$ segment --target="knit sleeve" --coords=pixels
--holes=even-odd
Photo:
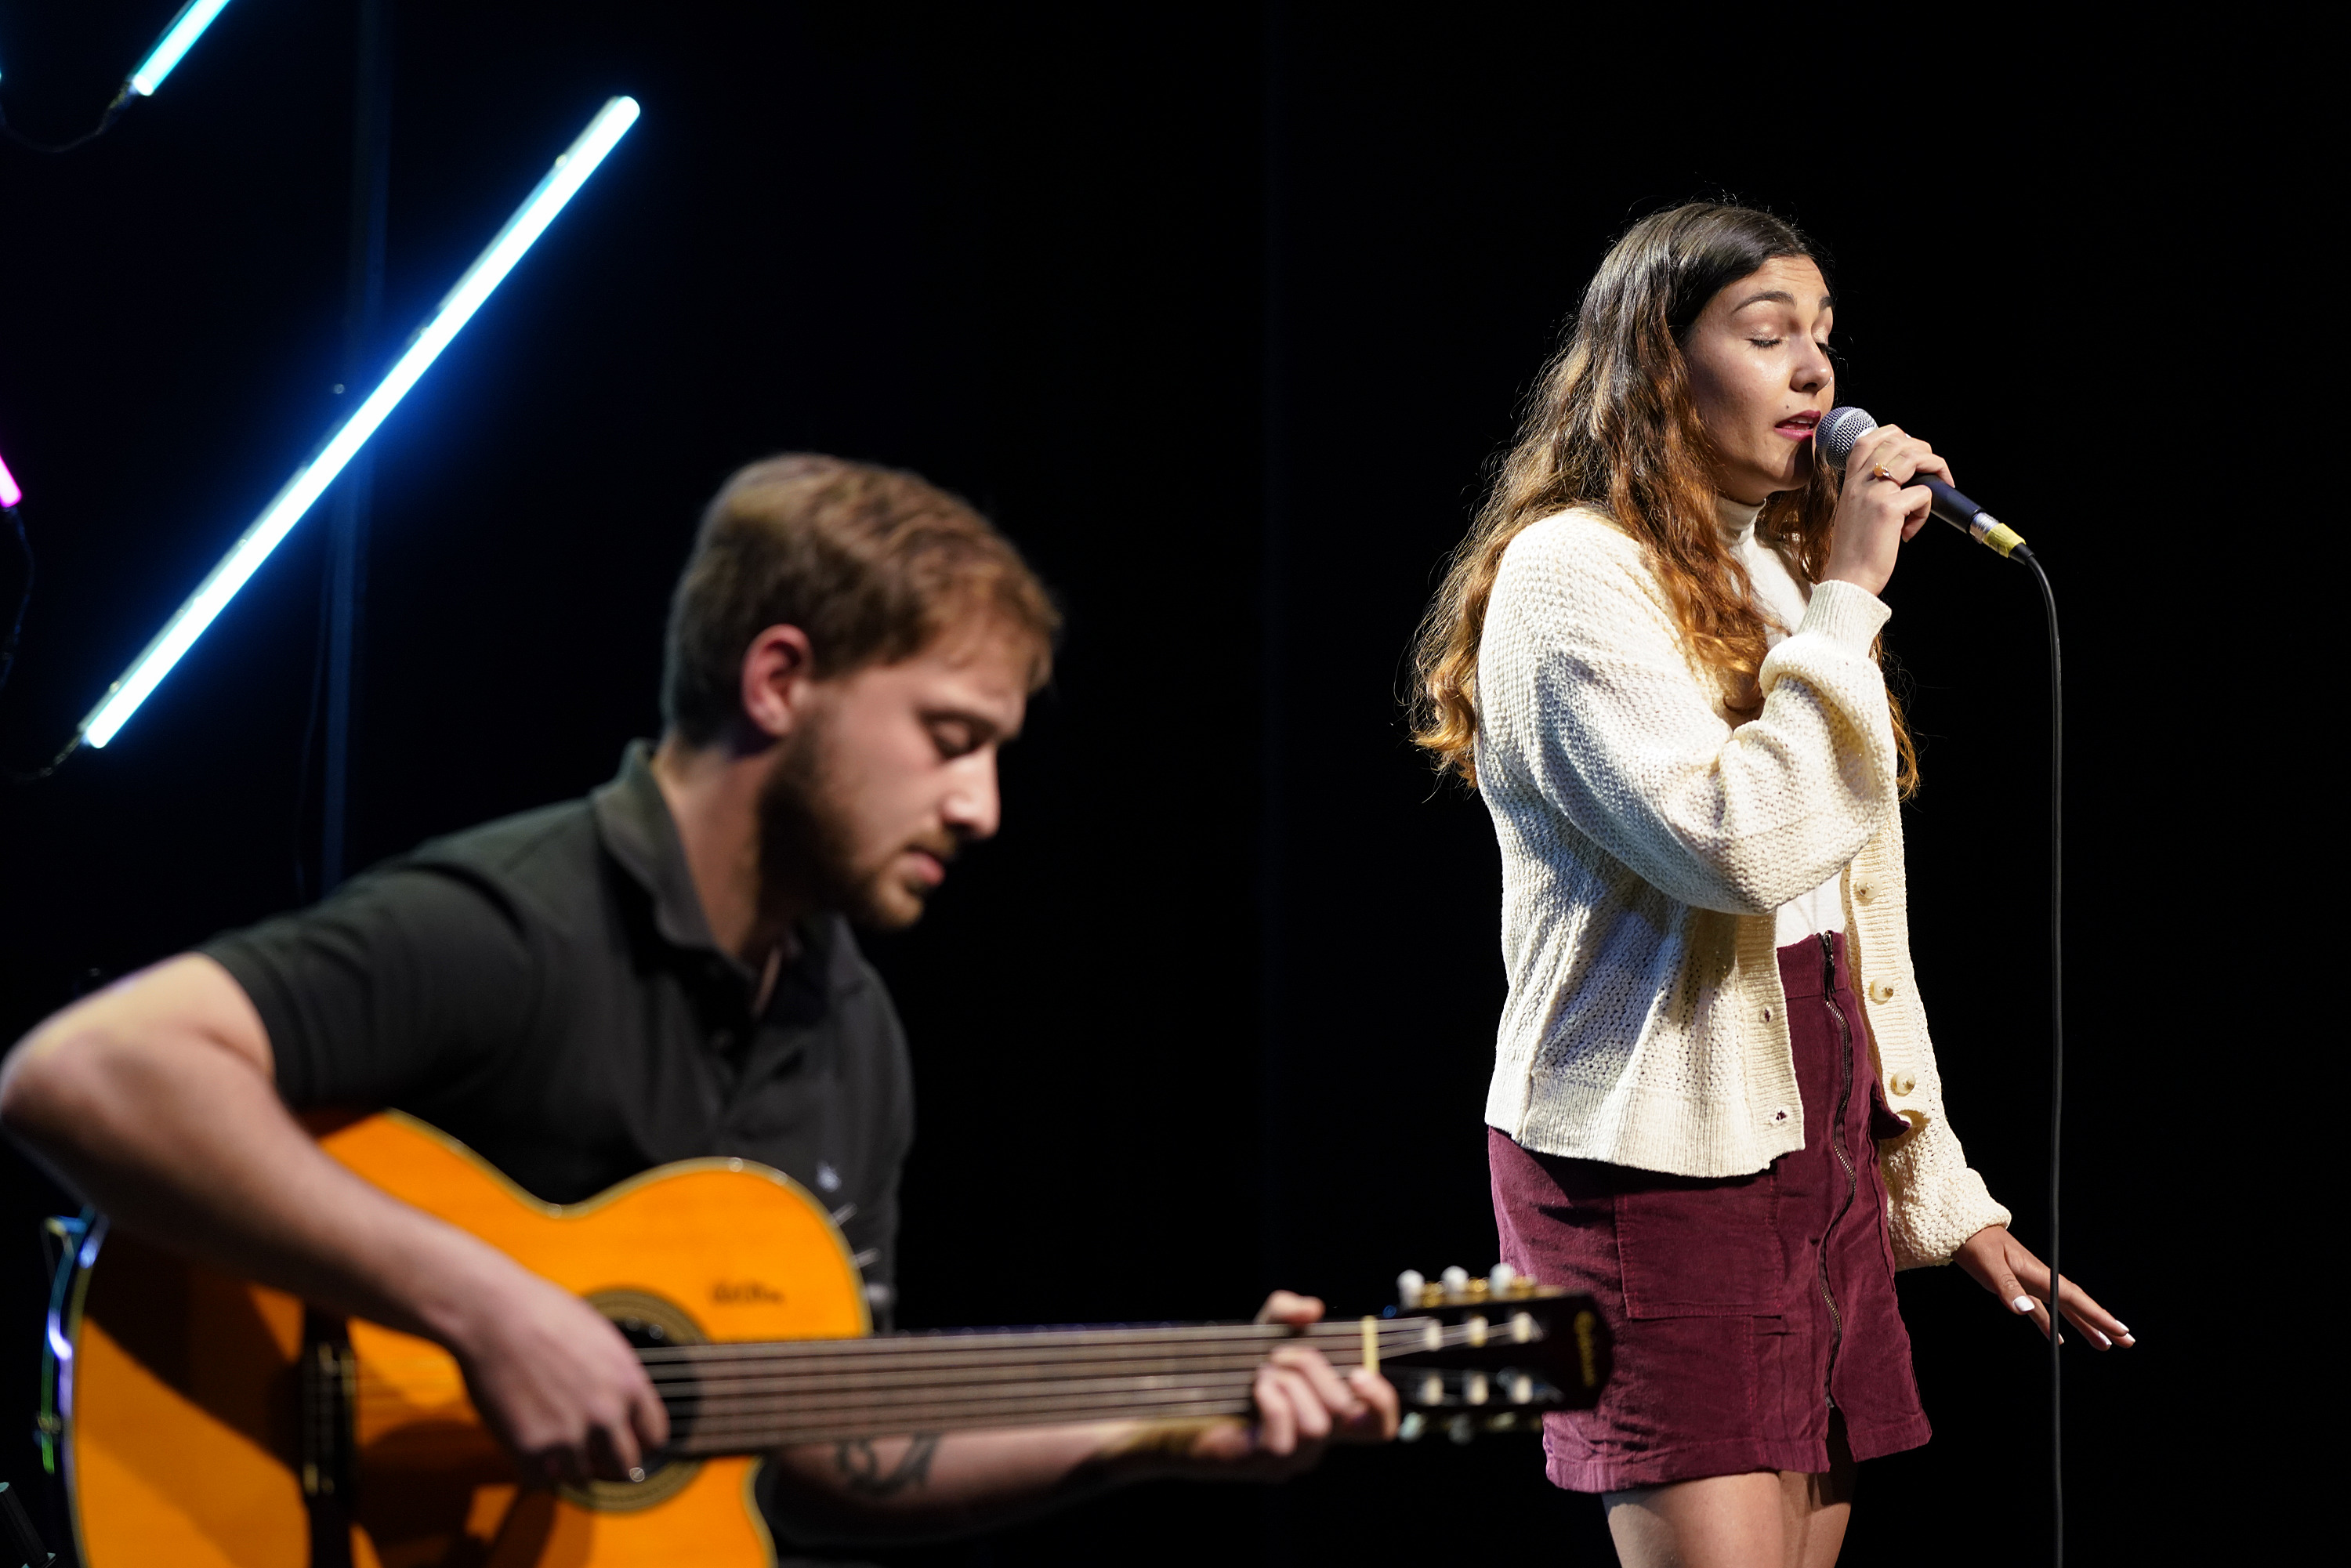
[[[1500,568],[1481,639],[1479,768],[1517,776],[1583,833],[1653,885],[1683,904],[1738,915],[1766,915],[1838,873],[1894,809],[1896,762],[1884,681],[1868,648],[1889,612],[1875,596],[1842,581],[1819,585],[1798,628],[1773,650],[1761,669],[1762,712],[1735,728],[1716,711],[1716,695],[1690,663],[1670,607],[1638,544],[1599,517],[1572,512],[1532,526],[1511,543]]]
[[[1931,1093],[1932,1111],[1913,1134],[1880,1145],[1881,1168],[1886,1185],[1889,1237],[1897,1270],[1948,1263],[1961,1243],[1987,1226],[2010,1224],[2011,1213],[1991,1197],[1981,1176],[1969,1166],[1964,1151],[1942,1112],[1938,1087]]]

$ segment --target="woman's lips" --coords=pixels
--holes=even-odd
[[[1782,421],[1774,426],[1775,434],[1792,441],[1803,441],[1811,438],[1818,421],[1818,414],[1807,413]]]

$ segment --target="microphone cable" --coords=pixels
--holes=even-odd
[[[2064,1071],[2063,851],[2063,690],[2059,624],[2053,587],[2037,557],[2019,534],[1946,483],[1923,474],[1911,479],[1932,494],[1931,513],[2004,557],[2031,565],[2041,591],[2049,643],[2051,721],[2049,945],[2051,1014],[2050,1108],[2047,1184],[2048,1220],[2047,1255],[2050,1375],[2051,1495],[2053,1512],[2053,1563],[2062,1568],[2064,1551],[2062,1358],[2062,1277],[2060,1251],[2060,1203]],[[1814,458],[1842,474],[1859,443],[1879,426],[1874,416],[1855,405],[1840,405],[1820,418],[1814,432]]]
[[[2047,1265],[2050,1272],[2049,1335],[2052,1461],[2053,1563],[2063,1568],[2064,1551],[2062,1350],[2062,1281],[2060,1249],[2060,1200],[2064,1079],[2063,813],[2064,747],[2062,661],[2058,617],[2052,583],[2034,553],[2020,542],[2010,553],[2022,558],[2033,569],[2044,610],[2049,646],[2051,721],[2049,952],[2050,956],[2051,1025]]]

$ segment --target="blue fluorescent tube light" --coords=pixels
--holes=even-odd
[[[78,737],[93,747],[104,747],[328,487],[636,120],[641,110],[632,98],[611,99],[439,305],[374,391],[336,428],[314,456],[302,465],[82,722]]]
[[[189,0],[128,80],[131,93],[141,96],[151,96],[225,7],[229,0]]]

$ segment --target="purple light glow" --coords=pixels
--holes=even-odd
[[[0,460],[0,509],[15,508],[21,501],[24,496],[20,487],[8,469],[4,460]]]

